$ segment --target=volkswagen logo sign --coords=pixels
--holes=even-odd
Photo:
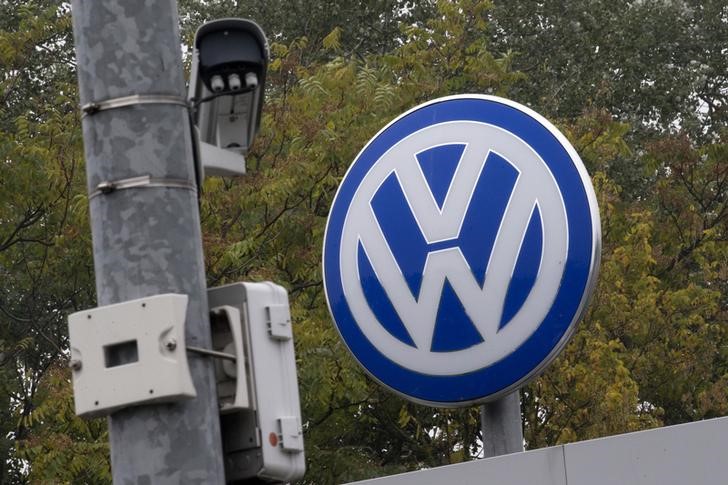
[[[574,148],[554,126],[530,109],[508,100],[490,96],[466,95],[437,99],[419,106],[398,117],[371,139],[354,161],[340,185],[329,215],[324,243],[323,262],[326,297],[337,329],[354,357],[372,377],[394,391],[414,401],[439,406],[459,406],[492,400],[515,390],[542,371],[564,347],[579,320],[595,284],[600,255],[600,223],[595,194],[588,175]]]

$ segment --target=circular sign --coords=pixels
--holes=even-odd
[[[518,103],[491,96],[465,95],[437,99],[419,106],[395,119],[374,137],[359,154],[340,185],[329,216],[324,241],[324,282],[327,300],[336,325],[346,345],[365,370],[379,382],[413,401],[440,406],[457,406],[492,400],[514,390],[539,373],[563,348],[579,320],[596,281],[600,249],[600,227],[596,198],[585,168],[568,140],[544,118]]]

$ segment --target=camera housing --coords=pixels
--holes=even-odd
[[[199,132],[199,150],[203,168],[207,175],[239,175],[245,173],[245,157],[259,129],[263,102],[266,72],[270,54],[267,39],[261,27],[255,22],[245,19],[226,18],[208,22],[199,27],[195,35],[191,75],[188,98],[193,106],[193,121]]]

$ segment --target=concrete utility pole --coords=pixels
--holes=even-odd
[[[83,126],[98,304],[106,305],[169,292],[189,295],[185,337],[189,346],[210,348],[210,334],[194,163],[182,68],[176,0],[73,0],[72,6],[81,106],[86,106]],[[213,363],[210,359],[189,354],[189,366],[198,397],[176,403],[132,407],[114,413],[109,419],[113,480],[119,484],[201,483],[210,484],[225,483]]]
[[[492,402],[484,404],[481,408],[481,418],[484,454],[485,458],[524,451],[520,399],[520,391],[516,391]]]

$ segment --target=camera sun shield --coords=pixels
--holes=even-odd
[[[268,42],[262,30],[254,21],[230,18],[211,21],[202,25],[195,34],[189,97],[194,107],[193,119],[199,135],[202,168],[207,175],[240,175],[245,173],[245,156],[259,129],[269,51]]]

